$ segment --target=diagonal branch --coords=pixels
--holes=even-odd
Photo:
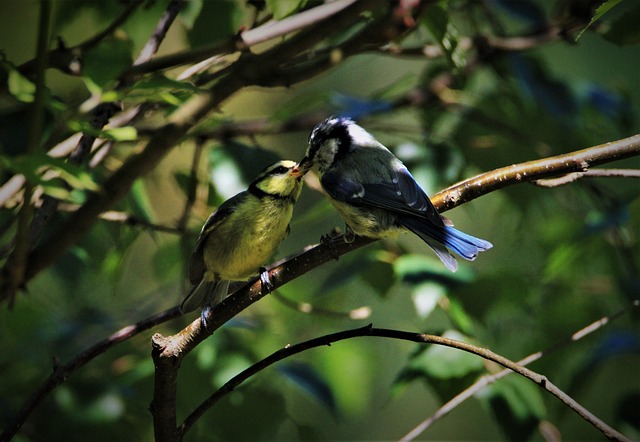
[[[426,430],[436,421],[450,412],[456,407],[466,400],[474,396],[485,387],[512,373],[510,369],[505,369],[497,373],[485,375],[452,399],[442,406],[431,416],[422,422],[400,439],[400,442],[408,442],[413,440]],[[544,350],[532,354],[518,361],[517,364],[523,366],[528,365],[537,360],[587,336],[596,331],[634,309],[640,307],[640,301],[635,300],[632,304],[617,312],[609,316],[606,316],[592,323],[573,334],[569,337]]]
[[[79,75],[79,70],[74,65],[74,60],[81,58],[90,50],[111,34],[128,19],[131,15],[143,2],[142,0],[132,0],[128,4],[114,21],[101,32],[79,44],[70,48],[65,47],[60,40],[59,47],[47,53],[48,61],[48,67],[53,67],[72,75]],[[35,76],[37,58],[24,63],[17,68],[21,74],[30,77]]]
[[[136,335],[157,325],[180,316],[180,312],[178,306],[145,319],[135,324],[124,327],[111,335],[88,348],[66,364],[54,366],[54,370],[25,403],[17,414],[7,425],[0,435],[0,441],[9,441],[22,426],[35,407],[56,388],[67,380],[70,375],[97,357],[116,345],[129,339]]]
[[[556,177],[576,172],[585,172],[595,166],[613,161],[640,155],[640,134],[578,151],[500,168],[490,172],[481,174],[450,187],[435,195],[431,199],[435,206],[441,211],[450,209],[462,203],[467,202],[492,191],[500,189],[518,182],[530,182],[551,177]]]
[[[158,365],[157,371],[174,373],[177,380],[177,368],[172,364],[180,361],[198,344],[229,320],[258,300],[267,295],[261,293],[261,283],[255,279],[212,309],[208,322],[210,326],[209,331],[202,329],[199,317],[178,334],[166,338],[158,334],[153,337],[154,345],[160,351],[153,356]],[[177,306],[175,308],[139,322],[116,333],[107,339],[109,345],[99,343],[84,352],[72,361],[63,366],[64,378],[52,383],[50,378],[36,392],[3,434],[14,434],[38,403],[70,375],[91,360],[116,344],[154,326],[179,316]],[[343,242],[342,236],[337,236],[330,242],[309,247],[299,254],[270,268],[270,279],[275,289],[325,263],[335,259],[349,252],[374,242],[375,240],[359,237],[352,243]],[[443,212],[464,203],[461,199],[451,199],[454,203],[445,207],[444,202],[449,200],[448,195],[449,189],[439,193],[440,197],[435,203],[437,208]],[[507,177],[504,186],[517,184],[538,179],[538,175],[533,170],[529,171],[525,167],[526,179],[516,179],[515,175]],[[598,164],[615,161],[624,154],[614,150],[599,158]],[[494,173],[489,172],[473,178],[479,180]],[[481,194],[489,193],[497,189],[487,187]],[[568,171],[559,168],[556,172],[560,175]],[[612,144],[621,146],[625,144],[621,140]],[[521,168],[525,163],[509,167]],[[457,190],[461,184],[449,187]],[[166,386],[160,384],[160,391]],[[566,168],[572,167],[569,161]],[[574,153],[586,152],[591,149]],[[119,339],[113,339],[116,335]]]
[[[104,184],[102,191],[91,195],[85,204],[66,221],[47,241],[36,248],[29,256],[29,263],[24,280],[18,281],[19,285],[23,285],[45,268],[52,264],[63,253],[89,231],[100,215],[127,194],[135,180],[152,170],[174,146],[178,144],[189,131],[228,98],[242,88],[255,84],[275,70],[279,64],[289,60],[298,53],[315,45],[329,36],[338,34],[351,25],[363,12],[375,10],[379,14],[379,7],[383,6],[383,13],[390,15],[386,3],[379,0],[369,0],[354,3],[342,12],[329,29],[314,28],[299,33],[283,43],[259,55],[247,54],[231,66],[225,74],[224,81],[217,82],[206,92],[196,97],[179,111],[173,114],[166,125],[157,130],[140,153],[132,155]],[[299,81],[308,79],[300,77]]]

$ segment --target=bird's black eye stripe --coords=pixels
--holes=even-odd
[[[286,174],[290,169],[285,166],[278,166],[270,172],[271,175],[275,175]]]

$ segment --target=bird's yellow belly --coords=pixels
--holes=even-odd
[[[217,279],[236,281],[244,281],[258,274],[261,266],[265,265],[275,252],[279,244],[287,235],[291,209],[285,209],[285,214],[275,210],[266,210],[259,214],[253,213],[249,216],[241,216],[244,214],[232,214],[233,218],[208,238],[204,253],[205,266],[209,274]]]

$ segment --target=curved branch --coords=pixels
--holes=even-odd
[[[505,369],[497,373],[484,375],[474,383],[459,394],[443,405],[432,415],[421,423],[400,439],[400,442],[408,442],[413,440],[426,430],[436,421],[450,412],[456,407],[466,400],[474,396],[485,387],[512,373],[510,369]],[[596,331],[634,309],[640,307],[640,301],[636,300],[629,306],[609,316],[606,316],[592,323],[552,346],[544,350],[532,354],[524,358],[517,362],[518,365],[525,366],[572,343],[577,341]]]
[[[159,371],[167,370],[177,373],[176,367],[166,361],[178,362],[200,342],[204,340],[218,328],[240,312],[267,294],[261,293],[261,283],[256,280],[246,285],[212,309],[208,322],[210,326],[209,330],[202,329],[199,317],[178,334],[165,338],[159,335],[154,336],[154,342],[158,342],[159,353],[155,356]],[[372,239],[357,237],[353,243],[345,243],[342,236],[335,236],[330,242],[309,247],[299,254],[270,268],[270,279],[275,289],[325,263],[335,259],[349,252],[374,242]],[[125,328],[108,338],[109,346],[102,341],[84,352],[69,363],[63,366],[65,378],[113,345],[153,326],[178,317],[178,306],[167,311]],[[15,433],[36,405],[65,379],[53,382],[51,376],[23,407],[13,423],[8,426],[3,436],[11,429]],[[437,194],[441,197],[434,203],[441,213],[463,203],[461,199],[457,199],[449,206],[444,206],[449,190],[445,190]],[[609,158],[602,157],[598,159],[599,164],[620,159],[620,152],[608,152]],[[503,185],[519,184],[526,181],[512,176]],[[536,179],[534,172],[525,171],[531,180]],[[486,188],[482,194],[489,193],[497,189]],[[480,180],[483,176],[494,174],[491,172],[475,177]],[[560,174],[565,173],[561,168],[556,172]],[[511,167],[521,168],[525,163]],[[449,188],[457,189],[461,184]],[[625,144],[620,141],[611,144]],[[566,167],[572,166],[570,161]],[[120,339],[112,339],[118,335]],[[587,149],[578,153],[591,150]]]
[[[374,328],[370,323],[368,326],[327,335],[280,349],[232,378],[188,416],[178,430],[182,436],[194,424],[201,415],[225,395],[234,390],[237,386],[256,373],[281,360],[309,349],[324,346],[329,346],[333,343],[343,340],[366,336],[387,338],[410,341],[419,343],[436,344],[468,352],[494,362],[534,382],[549,392],[566,405],[610,439],[617,440],[630,441],[630,439],[615,430],[584,408],[545,377],[487,349],[470,344],[439,336],[388,329]]]

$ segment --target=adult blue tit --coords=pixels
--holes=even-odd
[[[281,161],[264,169],[250,185],[248,189],[227,200],[208,218],[201,231],[189,264],[189,279],[194,286],[181,305],[181,312],[193,311],[204,304],[201,318],[206,327],[207,310],[227,297],[230,281],[245,281],[259,273],[264,287],[269,288],[268,273],[261,268],[274,253],[280,243],[288,234],[294,205],[302,190],[302,173],[293,161]]]
[[[347,230],[364,237],[379,238],[393,237],[401,232],[412,231],[428,244],[448,269],[456,272],[458,264],[447,248],[469,261],[474,260],[479,252],[491,249],[492,243],[464,233],[452,227],[447,219],[440,216],[427,195],[419,186],[403,163],[369,133],[349,119],[341,117],[331,117],[316,126],[310,135],[308,151],[299,166],[303,174],[316,164],[319,173],[321,184],[332,204],[346,223]]]

